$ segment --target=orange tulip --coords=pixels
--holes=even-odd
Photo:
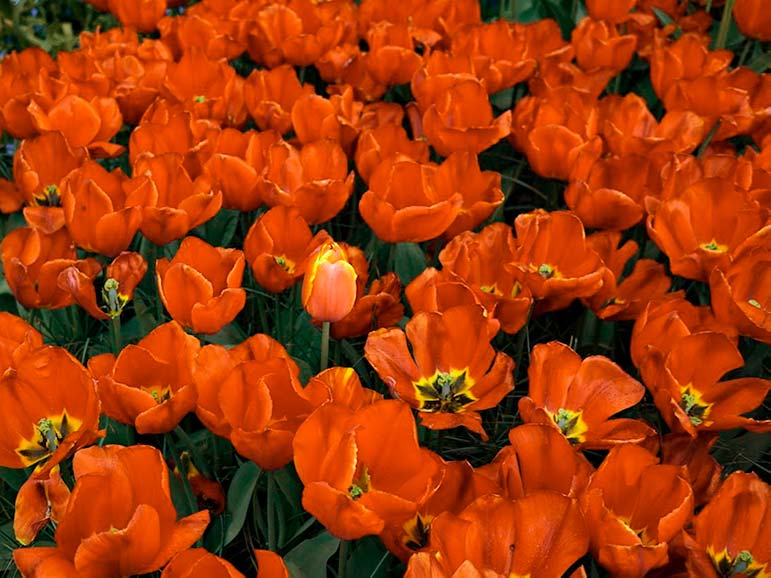
[[[88,365],[98,382],[98,390],[105,414],[121,423],[134,425],[139,433],[164,433],[172,430],[186,414],[194,409],[196,404],[196,389],[193,382],[194,360],[201,346],[196,338],[187,334],[177,322],[171,321],[156,328],[137,344],[125,346],[116,359],[112,354],[104,354],[90,358]]]
[[[63,517],[55,532],[56,547],[17,549],[14,553],[14,560],[22,573],[28,576],[60,576],[64,578],[96,578],[102,576],[124,576],[152,572],[161,568],[176,554],[190,546],[201,537],[209,520],[209,511],[202,511],[179,520],[170,495],[168,470],[159,451],[149,446],[137,445],[129,447],[115,446],[95,447],[79,451],[74,460],[75,486]]]
[[[299,150],[283,140],[274,143],[267,149],[262,196],[266,204],[271,207],[279,205],[296,207],[308,224],[318,224],[330,220],[342,210],[353,191],[354,171],[348,172],[348,160],[340,145],[335,141],[324,139],[306,144]]]
[[[452,277],[444,276],[448,281],[455,276],[469,286],[478,302],[484,306],[487,312],[500,322],[502,331],[513,334],[523,327],[529,316],[533,300],[529,290],[522,285],[518,271],[502,266],[512,261],[517,246],[510,227],[502,223],[494,223],[476,234],[465,232],[458,235],[440,252],[439,258],[444,268],[442,272],[450,272]],[[412,311],[417,311],[411,298]]]
[[[641,400],[645,392],[641,384],[622,371],[620,367],[603,356],[592,356],[582,360],[578,354],[564,344],[555,341],[547,344],[539,344],[533,348],[529,370],[529,394],[518,402],[520,414],[525,423],[541,423],[559,430],[571,442],[581,448],[606,448],[631,442],[642,443],[655,436],[655,430],[641,421],[628,418],[610,419],[613,415],[634,405]]]
[[[768,12],[763,9],[762,3],[758,0],[737,0],[733,6],[733,16],[739,30],[746,36],[766,42],[771,41],[771,20],[769,17]]]
[[[467,461],[443,462],[443,474],[440,485],[420,504],[414,517],[399,525],[387,525],[379,537],[390,551],[405,562],[415,552],[425,550],[429,544],[431,533],[431,526],[435,518],[444,512],[449,512],[457,515],[478,498],[485,495],[500,493],[500,487],[496,482],[473,468]]]
[[[312,93],[299,97],[292,106],[291,113],[292,124],[298,139],[303,145],[322,139],[328,139],[338,142],[344,151],[349,155],[359,132],[358,124],[363,107],[363,103],[354,100],[353,90],[348,87],[339,95],[333,95],[328,99]]]
[[[441,313],[423,312],[416,314],[407,324],[406,333],[399,328],[381,329],[369,334],[365,347],[365,356],[394,396],[404,401],[420,412],[421,422],[430,429],[446,429],[463,426],[487,439],[478,410],[494,407],[514,386],[513,374],[514,360],[502,353],[496,353],[490,342],[499,329],[499,322],[485,317],[483,307],[475,305],[453,307]],[[412,346],[412,355],[407,345],[407,338]],[[468,343],[475,343],[474,348],[468,348]]]
[[[326,241],[308,257],[308,263],[303,282],[302,293],[302,302],[305,309],[312,318],[321,321],[334,322],[339,321],[351,312],[355,302],[357,291],[356,282],[357,278],[356,271],[349,261],[345,250],[333,241]]]
[[[690,575],[717,578],[722,575],[764,576],[771,568],[771,558],[768,545],[771,541],[769,519],[771,515],[769,485],[753,474],[735,472],[726,478],[717,493],[695,518],[693,525],[693,539],[686,542],[689,553],[687,564]]]
[[[164,88],[173,101],[181,103],[184,109],[190,111],[197,118],[217,121],[225,126],[239,127],[246,123],[247,113],[243,93],[244,79],[225,61],[212,61],[201,51],[195,48],[181,56],[179,61],[168,65]]]
[[[571,43],[575,49],[577,64],[585,70],[606,69],[616,74],[627,68],[635,52],[637,40],[635,36],[630,34],[620,35],[615,26],[603,20],[596,20],[590,17],[586,17],[580,21],[571,33]]]
[[[630,12],[635,6],[638,0],[586,0],[587,10],[593,19],[600,20],[605,20],[615,24],[619,24],[626,20]]]
[[[528,79],[535,71],[536,61],[529,53],[525,35],[525,25],[500,19],[489,23],[484,23],[471,28],[463,34],[458,34],[452,37],[451,54],[458,56],[471,56],[474,75],[484,82],[488,94],[493,94],[506,89]]]
[[[536,312],[544,312],[565,307],[576,298],[589,297],[598,292],[602,286],[605,269],[599,256],[587,243],[581,221],[570,211],[557,211],[551,213],[538,209],[532,212],[519,215],[515,221],[518,246],[512,263],[507,266],[520,270],[523,274],[523,284],[527,286],[536,300]]]
[[[245,305],[246,295],[241,285],[244,267],[244,256],[241,250],[214,247],[195,237],[185,237],[173,259],[159,259],[156,264],[156,273],[159,295],[171,317],[185,327],[191,328],[198,333],[215,333],[232,321]]]
[[[209,552],[203,548],[192,548],[183,551],[176,555],[163,570],[160,578],[244,578],[244,575],[226,560]]]
[[[65,223],[77,245],[89,251],[112,257],[127,249],[134,237],[142,221],[142,205],[148,200],[151,193],[151,185],[147,179],[129,179],[119,168],[109,173],[95,161],[88,161],[70,173],[64,180],[61,192]]]
[[[114,137],[123,125],[123,119],[115,98],[96,96],[88,100],[73,94],[67,94],[50,103],[40,102],[33,96],[28,109],[34,124],[40,133],[59,132],[72,148],[87,147],[94,157],[116,157],[124,152],[124,147],[107,142]]]
[[[43,345],[43,338],[41,334],[24,320],[8,312],[0,311],[0,374],[4,374],[6,370],[12,367],[26,353]]]
[[[100,406],[92,378],[83,365],[61,347],[45,346],[23,353],[3,375],[0,390],[0,399],[5,407],[13,407],[14,411],[0,426],[0,466],[14,468],[36,467],[33,476],[44,480],[51,469],[78,449],[96,441],[100,435],[98,428]]]
[[[224,491],[220,483],[214,480],[204,477],[191,460],[189,452],[183,451],[180,455],[180,459],[179,464],[170,463],[173,468],[173,472],[181,482],[185,477],[195,497],[199,508],[209,510],[212,515],[217,515],[222,513],[225,509],[226,501]]]
[[[147,177],[151,181],[152,189],[148,204],[143,207],[143,219],[140,228],[144,236],[157,245],[164,245],[173,240],[180,239],[195,227],[212,218],[220,209],[222,202],[222,192],[212,189],[211,182],[205,177],[192,178],[184,167],[181,155],[169,153],[161,156],[139,158],[134,168],[134,175]]]
[[[701,506],[710,500],[720,486],[722,467],[715,459],[710,452],[718,438],[718,434],[701,432],[695,439],[687,434],[670,433],[664,436],[661,443],[661,463],[686,467],[687,477],[694,492],[695,506]]]
[[[13,531],[17,541],[23,545],[27,545],[33,541],[41,530],[51,521],[57,524],[61,521],[67,506],[70,496],[70,490],[61,478],[59,465],[52,468],[46,477],[42,479],[31,477],[19,488],[14,505]]]
[[[511,445],[504,447],[490,465],[485,467],[496,476],[506,498],[515,500],[540,491],[547,490],[575,499],[583,493],[594,470],[591,465],[581,452],[577,452],[566,438],[550,426],[530,423],[510,429],[508,437]]]
[[[393,86],[408,83],[415,72],[422,64],[422,57],[415,52],[415,40],[406,25],[398,24],[388,21],[382,21],[371,25],[367,31],[366,39],[369,50],[367,60],[367,66],[371,75],[380,83]]]
[[[524,153],[536,173],[544,177],[568,180],[574,171],[582,171],[584,167],[590,166],[601,155],[603,147],[601,139],[597,134],[598,113],[595,100],[569,86],[553,89],[543,97],[526,97],[518,101],[513,112],[510,140],[513,146]]]
[[[771,321],[769,295],[771,291],[767,290],[771,272],[771,227],[766,226],[750,237],[735,250],[731,264],[725,269],[715,268],[710,275],[711,303],[717,319],[726,324],[734,326],[742,335],[747,335],[765,343],[771,343]]]
[[[56,62],[44,49],[34,46],[18,52],[13,51],[5,55],[0,66],[0,123],[6,132],[19,139],[27,139],[35,136],[38,132],[27,109],[32,95],[39,94],[58,74],[58,67]]]
[[[132,298],[135,289],[144,276],[147,270],[147,263],[139,253],[123,252],[115,258],[107,268],[105,274],[105,278],[100,294],[101,298],[98,303],[95,286],[95,279],[101,271],[100,267],[94,266],[88,261],[69,266],[58,274],[57,283],[60,288],[70,293],[74,301],[86,310],[89,314],[98,319],[109,319],[121,315],[125,306]]]
[[[469,151],[477,154],[490,147],[509,134],[512,123],[511,111],[507,111],[495,118],[484,86],[481,81],[469,79],[459,82],[440,95],[436,102],[428,107],[422,118],[423,129],[429,142],[440,155],[445,156],[458,151]]]
[[[269,550],[255,550],[254,552],[258,567],[257,578],[290,578],[289,572],[282,558],[277,554]]]
[[[621,234],[615,231],[596,233],[587,237],[587,242],[604,261],[606,274],[601,290],[591,298],[583,300],[599,318],[612,320],[635,319],[651,301],[664,297],[671,285],[671,279],[666,275],[664,266],[650,259],[638,259],[634,264],[634,268],[628,276],[621,281],[621,277],[628,260],[639,250],[635,241],[628,241],[618,248]]]
[[[225,417],[220,399],[221,386],[235,370],[238,365],[247,362],[257,362],[264,365],[279,359],[283,360],[287,363],[291,376],[290,383],[296,383],[300,370],[281,344],[265,334],[257,334],[238,345],[228,350],[218,345],[205,345],[196,356],[193,377],[197,393],[196,414],[209,430],[222,437],[229,437],[232,430],[231,424]],[[254,390],[260,388],[246,388],[245,394],[258,394]]]
[[[731,263],[733,251],[746,239],[766,224],[767,211],[762,209],[732,182],[724,178],[705,178],[661,201],[649,198],[645,201],[649,214],[646,225],[649,235],[670,259],[670,267],[673,273],[694,280],[707,281],[713,269],[718,268],[724,269]]]
[[[591,551],[597,561],[616,576],[629,578],[644,575],[651,569],[664,565],[668,560],[668,544],[690,520],[693,514],[693,493],[682,468],[670,465],[658,465],[658,459],[641,447],[631,444],[623,444],[612,449],[592,477],[586,492],[580,500],[591,538]]]
[[[60,229],[49,235],[37,229],[22,227],[13,230],[5,236],[0,244],[0,252],[6,281],[14,296],[24,307],[55,309],[66,307],[73,303],[72,295],[57,284],[57,278],[61,272],[71,266],[79,266],[95,275],[101,267],[95,259],[78,260],[73,242],[66,229]]]
[[[313,93],[313,86],[309,84],[301,84],[294,69],[285,63],[271,70],[261,70],[255,69],[246,80],[244,87],[244,100],[250,114],[259,128],[265,130],[272,129],[283,135],[292,129],[291,110],[298,99]]]
[[[397,155],[403,155],[412,159],[419,163],[424,164],[429,161],[429,150],[427,142],[423,140],[410,140],[404,128],[400,125],[388,123],[371,129],[363,130],[358,139],[355,155],[355,161],[358,172],[364,182],[369,183],[371,177],[380,164],[386,159]]]
[[[452,185],[449,177],[450,165],[443,169],[432,163],[419,163],[405,156],[398,155],[387,159],[375,170],[370,179],[368,191],[364,193],[359,203],[359,210],[362,217],[380,239],[389,242],[419,242],[435,238],[444,233],[457,218],[463,205],[463,194]]]
[[[331,324],[331,336],[336,339],[363,336],[376,329],[395,325],[404,317],[404,308],[400,300],[401,286],[398,276],[394,273],[387,273],[380,278],[373,281],[366,294],[362,290],[358,291],[356,300],[350,313],[338,321]],[[361,280],[361,276],[357,274],[357,280]]]
[[[124,0],[107,0],[107,5],[108,9],[124,26],[136,28],[140,32],[148,33],[156,30],[158,22],[163,16],[167,7],[167,0],[140,0],[136,1]]]
[[[334,535],[344,539],[353,539],[381,532],[386,524],[402,524],[415,515],[418,505],[439,483],[442,470],[439,457],[418,445],[415,423],[408,405],[396,400],[381,400],[356,410],[332,403],[322,406],[312,413],[299,428],[294,440],[295,467],[304,485],[302,502],[305,509],[314,516]]]
[[[417,553],[410,559],[405,578],[433,577],[438,578],[491,576],[546,578],[564,575],[568,568],[586,553],[588,546],[586,527],[576,501],[552,492],[542,491],[514,501],[495,495],[482,496],[457,515],[442,513],[432,524],[430,551]]]
[[[739,427],[758,432],[771,431],[771,420],[757,420],[742,416],[761,405],[771,387],[771,380],[747,377],[725,381],[718,381],[722,375],[743,365],[744,361],[736,346],[723,334],[711,332],[701,332],[682,337],[666,355],[651,349],[640,368],[643,379],[652,393],[657,407],[673,432],[686,432],[695,437],[698,431],[720,431]],[[693,364],[694,359],[704,360],[699,364]]]

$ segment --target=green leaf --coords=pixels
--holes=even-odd
[[[400,279],[403,286],[405,286],[421,273],[427,266],[425,255],[419,245],[415,243],[397,243],[394,248],[394,269]]]
[[[194,234],[200,237],[211,245],[221,247],[226,247],[233,238],[237,227],[240,214],[238,210],[225,209],[221,209],[213,218],[193,230]]]
[[[248,461],[241,465],[234,476],[227,493],[227,511],[230,516],[230,522],[225,530],[224,546],[233,541],[242,529],[255,488],[262,471],[255,463]]]
[[[313,538],[302,542],[288,553],[284,559],[292,578],[327,578],[327,562],[338,549],[340,540],[324,531]]]
[[[384,546],[380,540],[373,536],[369,536],[356,541],[354,549],[346,567],[349,575],[373,578],[385,578],[388,574],[389,567],[394,560],[391,554]]]

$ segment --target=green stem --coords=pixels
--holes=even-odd
[[[341,540],[339,548],[338,571],[337,578],[345,578],[346,570],[346,562],[347,562],[349,546],[350,542],[347,540]]]
[[[715,49],[723,49],[725,48],[730,28],[732,17],[732,10],[736,0],[726,0],[723,11],[715,42]]]
[[[121,328],[121,324],[120,315],[115,315],[110,321],[112,342],[113,348],[113,352],[117,358],[122,348]]]
[[[267,518],[267,531],[268,549],[275,551],[277,550],[275,505],[275,494],[277,490],[275,480],[274,472],[269,472],[268,476],[267,499],[267,510],[266,514]]]
[[[197,501],[183,466],[180,453],[175,446],[173,438],[170,432],[164,433],[164,438],[179,473],[181,480],[186,500],[190,514],[198,512],[198,506]],[[199,547],[202,543],[202,541],[200,540],[196,543]]]
[[[327,368],[328,364],[329,343],[330,335],[330,322],[324,321],[322,324],[321,349],[320,370],[323,371]]]

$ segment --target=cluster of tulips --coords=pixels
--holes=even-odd
[[[199,546],[210,520],[224,514],[227,477],[183,453],[169,462],[154,445],[105,443],[105,423],[127,425],[146,441],[193,424],[228,442],[239,457],[268,472],[290,467],[302,483],[302,507],[342,543],[376,534],[410,578],[585,577],[594,563],[618,577],[771,577],[771,488],[754,473],[726,473],[710,452],[722,432],[739,428],[760,434],[771,431],[763,409],[771,381],[746,374],[741,343],[771,344],[771,76],[737,64],[731,50],[710,48],[713,13],[751,38],[771,42],[771,13],[761,0],[692,3],[674,0],[586,0],[587,15],[565,40],[555,20],[482,22],[478,0],[203,0],[186,8],[167,0],[87,0],[119,20],[122,27],[81,33],[78,49],[52,56],[37,47],[10,53],[0,61],[0,129],[17,141],[11,179],[0,181],[0,212],[22,212],[25,224],[7,232],[0,245],[5,280],[25,317],[0,311],[0,466],[26,472],[15,501],[16,566],[28,578],[113,578],[162,571],[162,578],[244,577],[231,562]],[[577,301],[601,321],[633,323],[629,372],[604,355],[584,357],[559,340],[537,343],[514,359],[493,344],[524,337],[531,320],[573,307]],[[479,155],[507,140],[536,177],[563,181],[565,210],[534,209],[502,222],[517,193],[497,170],[483,170]],[[266,321],[265,301],[298,285],[299,302],[321,334],[321,371],[308,379]],[[508,443],[484,466],[444,458],[425,444],[458,427],[489,444],[489,413],[514,399]],[[90,350],[79,360],[47,334],[38,311],[78,307],[89,314],[113,352]],[[425,266],[403,286],[395,271],[372,267],[374,247],[424,242]],[[329,340],[362,339],[362,355],[379,379],[376,390],[364,387],[353,367],[327,367]],[[226,211],[238,211],[248,224],[218,247],[201,238],[201,226]],[[210,338],[255,312],[246,303],[260,300],[259,332],[227,347]],[[632,64],[649,81],[650,95],[616,93],[612,85]],[[197,498],[202,509],[180,519],[171,497],[174,476]],[[291,575],[276,551],[255,550],[259,578]],[[141,317],[152,323],[137,341],[126,337],[120,321]],[[151,287],[156,315],[134,305],[137,288]],[[345,230],[371,230],[371,243],[363,248],[343,240]],[[49,523],[55,527],[53,544],[34,543]],[[515,364],[527,366],[527,385],[515,387]],[[675,287],[695,286],[703,300],[696,304]],[[655,424],[639,411],[644,397],[654,407]],[[348,549],[340,546],[338,577],[345,574]],[[502,111],[490,97],[512,93]],[[664,107],[658,119],[648,105],[656,98]],[[251,63],[247,76],[234,63]]]

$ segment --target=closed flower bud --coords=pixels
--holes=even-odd
[[[313,318],[321,321],[336,322],[343,318],[352,310],[355,300],[357,291],[356,282],[357,275],[353,266],[349,263],[344,249],[334,242],[330,241],[322,245],[311,260],[304,279],[302,293],[302,300],[304,308]]]

